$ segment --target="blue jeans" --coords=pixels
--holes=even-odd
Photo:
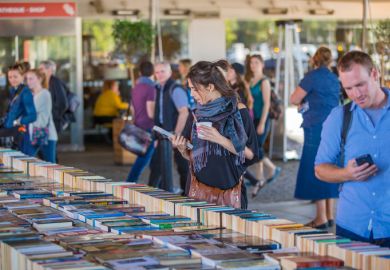
[[[149,163],[153,155],[155,149],[154,146],[154,142],[153,140],[146,152],[144,156],[138,156],[130,171],[126,180],[128,182],[138,182],[140,176],[144,170],[146,166],[148,166]]]
[[[374,240],[372,231],[371,230],[370,238],[367,239],[356,234],[337,225],[336,226],[336,235],[351,239],[351,240],[358,241],[367,242],[384,247],[390,247],[390,238],[387,238],[375,239]]]
[[[36,151],[35,150],[34,146],[31,145],[31,141],[30,139],[29,132],[27,131],[22,135],[23,137],[22,142],[21,140],[20,151],[23,153],[29,156],[35,156]]]
[[[56,147],[57,141],[51,140],[49,140],[47,145],[38,146],[34,146],[35,151],[34,155],[36,155],[41,152],[42,158],[45,162],[46,161],[54,163],[56,162]]]

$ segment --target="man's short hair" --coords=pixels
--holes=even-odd
[[[351,51],[342,56],[338,62],[337,67],[338,71],[341,72],[349,71],[353,68],[351,67],[355,64],[358,64],[366,68],[369,74],[373,70],[374,66],[373,60],[372,59],[368,54],[361,51]]]
[[[140,74],[143,76],[149,77],[153,75],[154,71],[154,67],[152,63],[149,61],[145,61],[141,63],[139,67]]]
[[[162,61],[155,63],[154,67],[155,65],[155,67],[161,65],[165,67],[167,71],[172,72],[172,69],[170,63],[166,61]]]
[[[52,73],[55,74],[56,70],[56,65],[54,61],[50,60],[44,60],[46,61],[41,61],[40,64],[44,66],[45,66],[46,69],[48,69],[52,70]]]
[[[192,64],[192,60],[188,58],[183,58],[185,59],[181,59],[180,58],[179,63],[187,67],[190,67]]]

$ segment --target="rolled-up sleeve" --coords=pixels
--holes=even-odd
[[[188,97],[186,92],[187,91],[180,87],[177,87],[173,90],[172,95],[172,99],[174,103],[177,110],[178,110],[183,107],[189,107]]]
[[[312,91],[313,87],[313,85],[316,85],[316,82],[315,82],[313,70],[305,75],[303,79],[300,81],[299,86],[300,87],[307,93],[310,93]]]
[[[343,107],[339,106],[339,107],[334,108],[325,121],[323,125],[321,136],[320,146],[319,146],[315,161],[315,165],[326,163],[335,164],[339,164],[340,151],[341,135],[341,131],[343,116]]]

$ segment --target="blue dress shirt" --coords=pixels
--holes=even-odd
[[[370,154],[379,171],[376,174],[365,181],[348,181],[343,184],[339,197],[337,212],[336,223],[343,228],[368,239],[372,230],[374,239],[385,238],[390,238],[390,110],[389,89],[384,89],[387,99],[386,105],[379,109],[381,114],[375,126],[372,121],[365,111],[355,104],[351,105],[352,119],[351,127],[346,138],[344,167],[352,159],[364,154]],[[317,165],[324,163],[339,164],[340,142],[343,114],[343,108],[340,106],[333,110],[324,123],[321,137],[321,141],[315,163]]]

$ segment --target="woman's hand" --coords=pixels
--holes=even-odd
[[[182,136],[178,135],[174,135],[174,136],[170,138],[171,141],[174,148],[177,148],[180,153],[181,153],[184,158],[188,159],[189,156],[187,146],[187,139]]]
[[[219,144],[225,139],[218,131],[216,128],[212,127],[204,126],[202,125],[197,127],[198,136],[200,139],[210,141]]]
[[[258,135],[262,135],[264,133],[265,125],[266,124],[259,123],[259,125],[257,127],[257,133]]]

